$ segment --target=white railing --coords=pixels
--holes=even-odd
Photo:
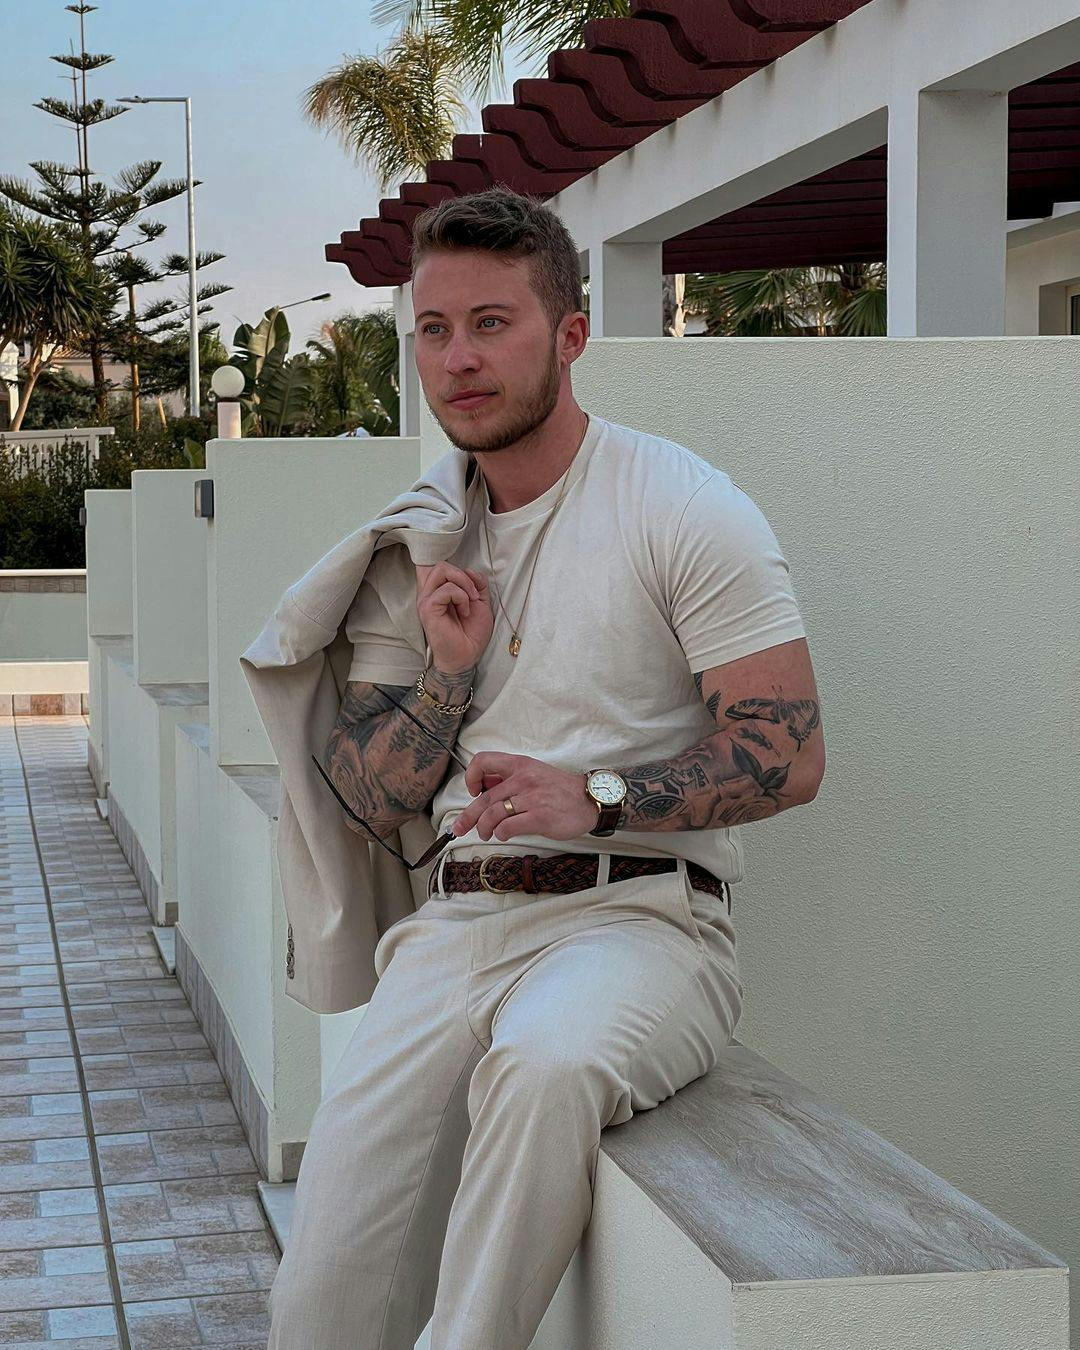
[[[115,434],[114,427],[86,427],[52,430],[0,431],[0,452],[17,461],[18,471],[24,473],[43,468],[54,452],[66,446],[81,446],[87,466],[98,460],[100,441]]]

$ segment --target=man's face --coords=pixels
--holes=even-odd
[[[484,251],[461,251],[426,254],[414,271],[412,294],[415,322],[414,350],[417,368],[427,405],[452,444],[467,452],[492,452],[512,446],[543,422],[555,407],[571,361],[578,352],[571,341],[568,355],[561,351],[572,316],[567,314],[554,333],[538,298],[529,285],[529,259],[504,260]],[[483,391],[484,397],[458,403],[452,400],[466,391]]]

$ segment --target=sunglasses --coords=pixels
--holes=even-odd
[[[416,862],[409,862],[401,853],[385,842],[371,826],[356,814],[344,799],[325,771],[317,756],[312,753],[311,758],[334,795],[347,814],[370,834],[374,840],[412,871],[428,865],[435,860],[447,845],[457,837],[449,830],[435,839]],[[454,749],[446,744],[381,686],[373,684],[374,688],[390,700],[401,712],[441,745],[462,768],[467,769],[468,765]]]

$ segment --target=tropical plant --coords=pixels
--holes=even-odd
[[[687,315],[703,316],[709,336],[874,336],[886,333],[886,271],[884,263],[850,263],[787,269],[750,269],[725,273],[691,274],[687,277],[684,304]]]
[[[402,24],[404,32],[434,31],[452,54],[459,79],[474,97],[483,98],[504,93],[502,75],[506,47],[520,43],[520,55],[542,72],[550,51],[581,45],[583,25],[594,19],[628,16],[631,12],[631,0],[485,0],[378,0],[371,13],[377,24]]]
[[[465,116],[466,106],[460,99],[456,76],[456,56],[440,33],[428,31],[402,34],[383,56],[356,56],[342,63],[305,91],[304,111],[315,126],[336,132],[343,145],[358,161],[367,163],[378,178],[382,192],[403,173],[446,155],[456,128],[456,119]]]
[[[374,310],[361,314],[345,313],[321,325],[320,338],[309,340],[312,377],[311,406],[312,432],[316,435],[336,435],[362,428],[373,436],[398,435],[399,417],[399,395],[398,376],[399,342],[392,310]]]
[[[240,399],[243,410],[241,421],[242,434],[246,436],[286,436],[307,414],[313,379],[309,357],[302,353],[288,357],[291,336],[287,320],[279,306],[267,310],[257,327],[242,323],[234,335],[235,352],[229,363],[237,367],[245,378],[245,388]]]
[[[0,351],[9,343],[26,350],[19,403],[11,422],[11,430],[20,430],[31,394],[46,362],[76,347],[99,320],[110,296],[95,273],[55,227],[5,209],[0,215]]]

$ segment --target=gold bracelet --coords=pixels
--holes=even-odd
[[[427,672],[421,672],[415,687],[418,698],[423,702],[446,714],[462,713],[470,706],[473,698],[473,688],[471,685],[468,698],[464,703],[457,705],[447,704],[436,699],[424,688],[424,676]]]

